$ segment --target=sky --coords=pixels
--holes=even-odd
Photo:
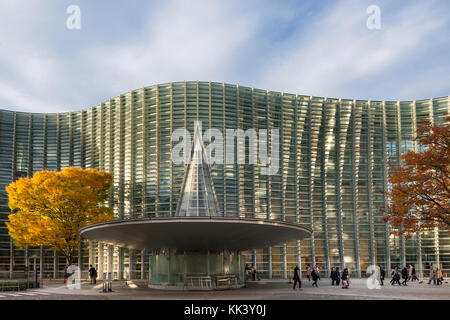
[[[450,0],[392,1],[362,0],[312,1],[232,0],[162,0],[158,1],[136,0],[24,0],[18,1],[0,0],[0,109],[34,112],[62,112],[78,110],[97,105],[113,97],[135,89],[160,83],[183,81],[214,81],[290,93],[337,98],[377,100],[416,100],[450,95]],[[80,29],[67,29],[67,9],[71,4],[80,7]],[[373,13],[366,10],[371,4],[380,7],[380,29],[369,29],[367,25]]]

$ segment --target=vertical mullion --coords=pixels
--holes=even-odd
[[[341,100],[340,98],[336,105],[335,120],[336,118],[335,127],[335,174],[336,200],[336,210],[337,224],[338,248],[340,264],[340,268],[343,269],[344,267],[344,247],[343,238],[342,215],[342,204],[341,200],[342,194],[341,192],[342,186],[341,155]]]
[[[382,129],[383,149],[383,187],[384,191],[388,191],[388,175],[387,168],[388,164],[387,153],[387,123],[386,108],[386,104],[383,100],[382,107],[382,123],[383,131]],[[385,259],[386,257],[385,264],[385,269],[390,270],[391,263],[390,244],[389,238],[390,236],[390,225],[387,223],[385,223]],[[383,192],[383,197],[386,209],[386,197]]]
[[[358,185],[357,183],[359,171],[359,161],[357,161],[357,156],[356,149],[356,136],[357,132],[356,128],[358,125],[358,130],[361,130],[361,121],[357,119],[362,114],[358,109],[357,105],[356,100],[353,100],[352,105],[353,109],[352,142],[352,164],[353,168],[352,173],[352,201],[353,217],[354,237],[355,253],[355,257],[357,276],[361,278],[360,252],[359,254],[359,227],[357,207],[357,201]]]
[[[323,98],[322,105],[322,124],[319,135],[319,146],[321,155],[320,168],[320,172],[322,184],[321,190],[322,206],[322,228],[324,248],[325,269],[329,271],[330,269],[329,244],[328,228],[326,219],[327,207],[326,188],[327,190],[326,167],[326,155],[325,150],[327,130],[327,121],[326,106],[327,98]],[[320,141],[321,139],[322,145],[320,145]]]
[[[142,108],[142,137],[143,141],[142,154],[143,163],[142,168],[143,172],[142,173],[143,177],[142,182],[143,180],[142,191],[142,217],[148,217],[147,208],[147,200],[146,202],[147,196],[147,118],[146,97],[145,88],[142,88],[141,91],[142,96],[141,100]],[[141,257],[141,263],[143,263],[143,259]]]
[[[159,200],[160,194],[159,189],[159,185],[160,173],[159,175],[160,167],[160,159],[159,161],[160,153],[159,132],[159,85],[156,85],[156,134],[156,166],[157,170],[156,171],[156,185],[155,206],[155,216],[158,217],[159,215],[159,206],[160,202]]]
[[[400,101],[397,101],[396,106],[398,128],[397,126],[398,133],[397,140],[398,138],[398,143],[399,149],[398,147],[399,152],[397,154],[397,164],[401,166],[402,143],[401,145],[402,137],[402,131],[401,118]],[[399,238],[400,246],[400,260],[402,265],[406,265],[405,258],[405,244],[404,237],[402,234]]]
[[[315,246],[315,237],[314,222],[312,202],[313,200],[313,176],[312,151],[312,118],[313,114],[312,109],[312,101],[313,97],[310,95],[308,105],[308,111],[309,115],[307,115],[307,120],[308,124],[307,125],[309,132],[307,152],[308,152],[308,184],[310,187],[308,190],[308,206],[310,221],[310,229],[312,230],[311,235],[311,256],[312,266],[314,266],[316,261]]]
[[[371,101],[366,102],[368,124],[367,129],[367,162],[368,186],[367,190],[368,196],[367,198],[368,204],[369,234],[369,257],[371,265],[375,265],[375,257],[376,253],[375,248],[374,229],[373,206],[373,161],[372,152],[373,148],[372,131],[372,120],[373,116],[371,104]]]
[[[13,114],[13,140],[12,156],[11,171],[11,181],[15,181],[16,177],[15,170],[16,172],[16,159],[17,161],[16,151],[17,145],[16,147],[17,141],[17,114],[15,111]],[[14,243],[12,237],[10,237],[10,251],[9,272],[9,278],[13,280],[14,254]]]

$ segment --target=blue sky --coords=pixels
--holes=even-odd
[[[110,98],[134,89],[159,83],[189,80],[217,81],[291,93],[341,98],[384,100],[407,100],[446,96],[450,94],[450,1],[380,1],[372,0],[349,1],[252,1],[180,0],[176,1],[104,0],[24,0],[18,1],[0,0],[0,108],[34,112],[57,112],[77,110],[98,104]],[[67,8],[72,3],[81,8],[81,30],[70,30],[66,28]],[[365,24],[369,16],[366,12],[368,5],[378,5],[381,10],[381,30],[369,30]]]

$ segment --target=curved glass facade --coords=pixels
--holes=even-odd
[[[179,82],[151,86],[132,91],[81,111],[57,114],[34,114],[0,110],[0,218],[2,222],[0,232],[0,277],[23,277],[25,264],[29,256],[39,254],[44,277],[61,277],[65,262],[62,256],[44,248],[19,249],[14,246],[3,223],[9,213],[5,188],[11,181],[43,169],[57,170],[69,166],[100,169],[114,174],[114,186],[109,202],[117,219],[175,215],[186,166],[172,162],[172,132],[183,127],[194,133],[194,121],[201,121],[203,131],[213,127],[225,134],[227,129],[258,130],[279,129],[279,169],[276,175],[261,175],[261,165],[251,163],[246,155],[245,163],[212,164],[211,173],[221,215],[273,219],[305,224],[314,230],[311,238],[275,247],[259,249],[246,253],[247,263],[256,265],[258,271],[274,278],[287,277],[295,265],[318,264],[324,271],[336,266],[349,268],[356,275],[363,273],[370,264],[377,263],[387,267],[412,263],[425,272],[430,263],[440,263],[445,273],[450,271],[450,240],[447,234],[435,230],[408,240],[390,235],[390,229],[381,219],[380,209],[385,203],[384,191],[388,187],[389,163],[398,164],[400,155],[408,150],[418,150],[413,135],[421,121],[426,118],[438,124],[450,110],[448,97],[415,101],[372,101],[326,98],[282,93],[214,82]],[[130,270],[132,278],[148,278],[149,253],[115,247],[90,241],[78,251],[84,276],[90,263],[96,265],[100,274],[106,271],[117,272],[117,277],[123,277],[123,270]]]

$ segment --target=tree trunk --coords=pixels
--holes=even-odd
[[[71,264],[72,266],[73,260],[73,253],[71,249],[69,248],[62,250],[62,252],[64,255],[66,259],[66,270]]]
[[[70,253],[66,258],[66,263],[68,268],[71,264],[72,266],[73,257]]]

